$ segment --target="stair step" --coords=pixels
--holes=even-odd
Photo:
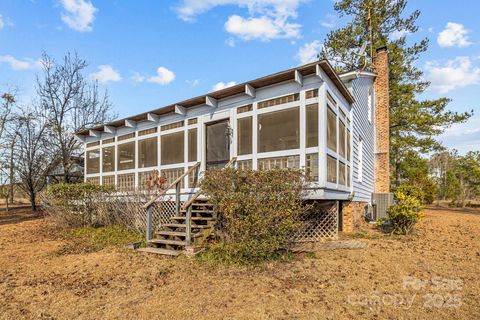
[[[186,232],[170,231],[161,230],[154,233],[157,235],[178,236],[184,237],[186,236]],[[197,237],[201,235],[199,234],[198,234],[192,233],[191,236],[193,237]]]
[[[167,239],[153,239],[149,241],[148,242],[148,243],[157,244],[161,244],[178,245],[186,245],[186,241],[171,240]]]
[[[136,250],[143,252],[159,254],[165,255],[176,256],[180,255],[182,253],[179,251],[166,249],[158,248],[147,247],[145,248],[141,248]]]
[[[199,209],[192,209],[191,212],[194,213],[213,213],[213,210]],[[184,209],[180,210],[180,212],[187,212],[185,211],[187,210]]]
[[[213,221],[216,219],[212,217],[191,217],[191,220],[194,221]],[[170,219],[179,220],[184,220],[187,218],[184,216],[175,216]]]
[[[162,226],[169,227],[186,228],[186,225],[184,224],[180,224],[171,223],[167,224],[163,224]],[[201,229],[210,228],[210,226],[206,225],[196,225],[192,224],[191,227],[192,228],[197,228]]]

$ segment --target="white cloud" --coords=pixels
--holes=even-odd
[[[396,30],[390,35],[390,39],[393,41],[398,40],[401,38],[406,36],[410,34],[411,33],[407,30]]]
[[[316,40],[309,43],[304,44],[299,50],[296,56],[296,57],[300,62],[300,64],[305,64],[318,60],[317,56],[321,50],[323,46],[323,45],[320,41]]]
[[[113,82],[120,81],[122,78],[119,72],[111,67],[110,65],[99,65],[99,71],[95,72],[90,75],[92,79],[96,80],[101,83]]]
[[[62,15],[62,21],[66,24],[72,29],[81,32],[89,32],[93,30],[92,24],[95,18],[94,14],[99,10],[94,7],[91,1],[87,0],[61,0],[61,3],[65,11]]]
[[[321,20],[320,23],[323,27],[330,29],[334,28],[336,26],[338,18],[335,15],[331,14],[327,14],[325,18],[326,19]]]
[[[257,18],[249,17],[251,18],[244,18],[237,15],[230,16],[225,24],[226,31],[244,40],[261,39],[259,40],[267,41],[273,39],[286,38],[299,37],[300,33],[299,29],[301,25],[297,24],[287,23],[285,21],[272,19],[266,16],[262,16]]]
[[[265,41],[273,39],[290,38],[296,38],[300,37],[300,32],[301,24],[293,23],[288,19],[293,19],[297,17],[297,10],[300,3],[306,0],[204,0],[200,1],[196,0],[183,0],[182,4],[177,8],[177,12],[180,18],[186,21],[193,21],[195,17],[217,6],[234,5],[247,9],[249,16],[245,17],[237,15],[233,15],[228,18],[225,24],[225,30],[231,34],[243,40],[248,40],[259,39]]]
[[[466,47],[472,44],[469,40],[468,36],[468,32],[463,25],[458,23],[448,22],[444,30],[439,33],[437,40],[438,44],[442,47],[451,47],[455,46],[460,47]]]
[[[144,76],[137,72],[134,72],[132,77],[131,78],[134,82],[138,82],[138,83],[146,81],[152,83],[154,83],[162,85],[166,85],[174,81],[176,76],[174,72],[170,70],[165,67],[162,66],[157,68],[157,75],[153,76]]]
[[[216,91],[220,90],[236,85],[236,83],[235,81],[232,81],[228,82],[219,82],[215,84],[212,88],[212,91]]]
[[[14,57],[10,55],[2,55],[4,56],[0,56],[0,64],[4,63],[9,64],[12,69],[15,70],[23,70],[38,69],[42,67],[41,61],[39,60],[34,60],[26,58],[26,59],[21,60]]]
[[[0,30],[4,28],[5,24],[4,19],[3,21],[3,17],[0,13]]]
[[[224,42],[228,45],[227,46],[231,47],[235,47],[236,43],[235,39],[231,37],[229,38]]]
[[[447,62],[443,65],[441,65],[437,62],[429,62],[426,64],[427,78],[431,83],[431,90],[441,93],[446,93],[457,88],[466,87],[466,86],[480,84],[480,68],[472,66],[472,62],[470,58],[465,56],[461,56]]]
[[[197,85],[200,84],[200,79],[194,79],[192,80],[186,80],[185,82],[193,87],[199,86]]]

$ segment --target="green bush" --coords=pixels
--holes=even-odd
[[[225,170],[208,170],[200,186],[218,208],[218,215],[216,231],[219,242],[210,246],[206,255],[217,260],[230,263],[252,263],[279,258],[291,248],[292,243],[291,238],[299,228],[299,216],[305,211],[302,202],[302,195],[304,176],[302,172],[298,170],[287,169],[283,170],[277,169],[265,171],[227,169]]]
[[[413,196],[399,190],[395,191],[395,197],[396,203],[389,208],[387,212],[387,220],[389,224],[392,229],[392,233],[401,234],[409,234],[412,230],[414,226],[423,216],[422,211],[422,207],[421,200]]]
[[[111,223],[113,211],[108,209],[108,196],[115,190],[111,187],[94,185],[89,183],[78,183],[74,184],[60,183],[49,187],[46,193],[43,197],[48,207],[47,211],[54,220],[60,225],[71,227],[107,225]]]
[[[415,185],[409,182],[403,183],[398,187],[393,190],[396,192],[400,192],[405,194],[416,198],[421,201],[422,204],[429,204],[433,203],[435,197],[436,191],[436,186],[432,180],[424,180],[421,185]]]

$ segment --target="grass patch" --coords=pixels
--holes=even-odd
[[[274,252],[268,252],[261,251],[257,252],[253,255],[249,255],[250,251],[245,249],[245,244],[235,243],[218,243],[209,245],[206,250],[197,256],[197,259],[210,265],[254,266],[256,266],[271,262],[284,262],[291,261],[294,257],[293,253],[282,250],[278,250]]]
[[[111,225],[104,227],[81,227],[69,230],[64,233],[64,238],[67,242],[57,253],[61,255],[66,254],[73,254],[95,252],[110,247],[118,247],[127,245],[136,242],[143,242],[145,237],[141,234],[133,232],[122,226],[118,225]]]

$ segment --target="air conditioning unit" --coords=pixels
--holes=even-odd
[[[390,206],[394,204],[394,198],[393,193],[373,193],[372,195],[373,215],[372,219],[374,220],[386,218],[387,216],[387,210]]]

